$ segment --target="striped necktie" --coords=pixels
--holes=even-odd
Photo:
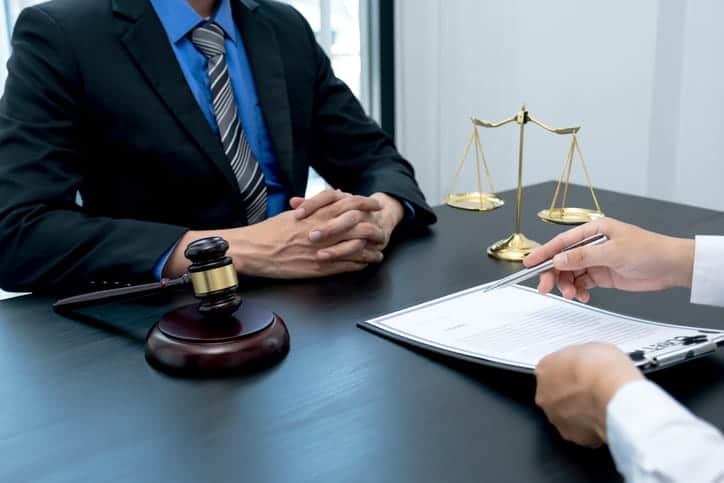
[[[213,103],[213,108],[223,148],[238,182],[245,208],[246,216],[249,224],[257,223],[266,217],[267,194],[264,176],[247,140],[240,122],[236,103],[234,98],[225,55],[224,30],[214,22],[208,22],[192,30],[191,39],[194,46],[208,58],[207,68]]]

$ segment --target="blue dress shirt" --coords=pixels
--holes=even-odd
[[[240,34],[232,16],[230,0],[222,0],[213,16],[209,19],[202,18],[185,0],[151,0],[152,5],[161,21],[188,85],[214,133],[218,134],[218,128],[213,109],[213,103],[207,70],[207,59],[191,42],[190,35],[194,28],[210,19],[220,26],[226,34],[225,45],[227,66],[241,124],[251,149],[263,172],[267,188],[267,217],[275,216],[286,209],[289,196],[280,180],[279,167],[262,114],[249,61]],[[160,257],[154,269],[155,276],[160,279],[162,270],[175,245]]]

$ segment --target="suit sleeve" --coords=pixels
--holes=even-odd
[[[125,283],[153,279],[153,267],[159,256],[185,232],[187,228],[144,221],[92,216],[76,203],[77,192],[82,195],[85,166],[93,160],[85,158],[83,136],[84,110],[81,77],[70,45],[60,25],[40,7],[33,7],[23,11],[16,24],[12,41],[13,52],[8,64],[8,76],[3,97],[0,101],[0,285],[3,289],[22,291],[65,290],[86,285],[91,280],[105,280]]]
[[[368,195],[377,192],[384,192],[414,205],[415,222],[424,225],[435,223],[436,218],[426,201],[414,177],[414,169],[399,153],[393,143],[376,122],[367,116],[356,98],[345,83],[335,77],[329,59],[318,44],[313,40],[317,69],[315,107],[314,114],[314,146],[313,167],[333,186],[354,193]]]

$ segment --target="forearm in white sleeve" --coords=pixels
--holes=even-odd
[[[624,385],[614,396],[607,406],[607,435],[609,447],[618,470],[629,483],[653,482],[682,483],[696,482],[701,483],[724,482],[724,436],[713,426],[697,418],[658,386],[647,380],[639,380]]]
[[[724,236],[707,236],[697,235],[695,241],[695,251],[691,295],[691,303],[710,305],[724,306]]]

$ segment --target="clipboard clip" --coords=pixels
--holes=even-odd
[[[651,353],[647,353],[643,350],[639,350],[629,353],[629,356],[636,365],[652,368],[662,368],[717,351],[717,343],[714,341],[710,341],[706,335],[697,335],[695,336],[680,336],[673,339],[681,343],[673,348]]]

